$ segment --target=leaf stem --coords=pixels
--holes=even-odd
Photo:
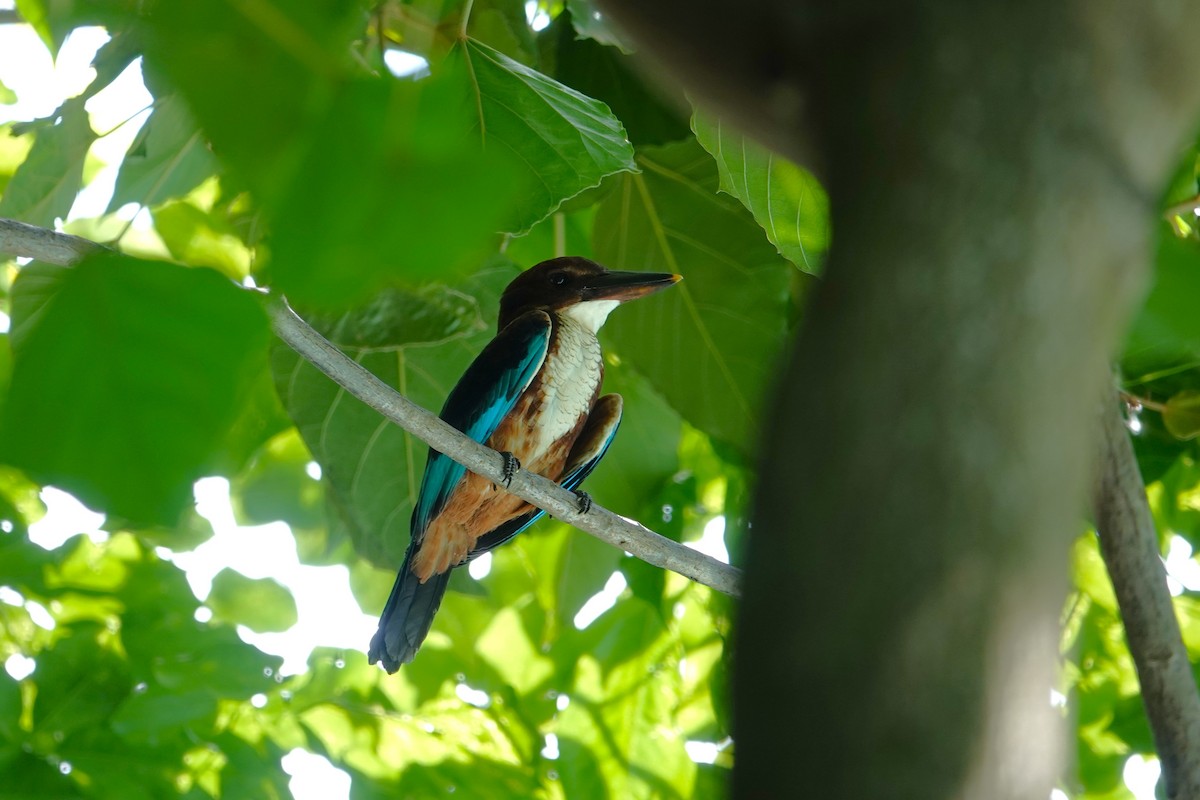
[[[1120,399],[1128,405],[1134,405],[1146,408],[1157,412],[1161,414],[1166,412],[1167,408],[1166,404],[1144,398],[1130,393],[1124,390],[1119,390]]]
[[[474,0],[467,0],[463,10],[460,26],[460,38],[466,39],[468,35],[468,26]]]

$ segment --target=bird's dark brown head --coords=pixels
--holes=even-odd
[[[596,329],[617,304],[653,293],[676,283],[681,276],[668,273],[650,273],[608,270],[599,264],[581,257],[570,256],[543,261],[521,274],[507,286],[501,298],[499,325],[500,330],[527,311],[564,312],[573,307],[589,307],[580,315]]]

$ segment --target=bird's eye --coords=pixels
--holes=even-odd
[[[550,283],[556,286],[563,286],[567,281],[567,275],[563,272],[554,272],[549,275],[549,279]]]

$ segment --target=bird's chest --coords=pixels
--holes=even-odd
[[[570,318],[564,318],[556,326],[543,367],[518,403],[518,415],[524,424],[526,458],[535,458],[544,454],[566,436],[578,431],[597,396],[603,375],[602,356],[600,345],[595,334]]]
[[[540,444],[545,448],[575,429],[590,409],[598,392],[602,377],[602,356],[599,343],[595,335],[568,318],[558,326],[539,377],[530,387],[534,402],[535,427],[540,433]]]

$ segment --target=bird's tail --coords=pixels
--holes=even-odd
[[[411,662],[428,633],[447,587],[451,571],[433,575],[423,584],[410,568],[415,548],[410,546],[381,617],[378,630],[371,640],[368,656],[371,665],[379,661],[388,673],[395,673],[402,664]]]

